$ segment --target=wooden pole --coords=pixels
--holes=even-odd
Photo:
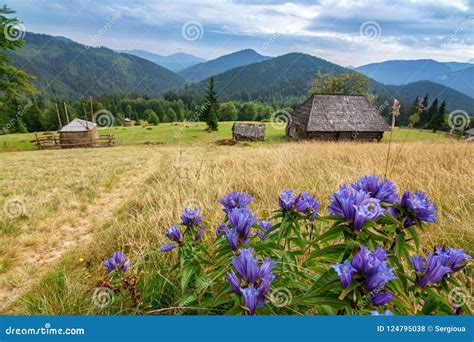
[[[70,121],[69,118],[67,109],[67,105],[66,102],[64,102],[64,106],[66,117],[68,123],[68,125]]]
[[[60,115],[58,107],[58,106],[55,102],[55,106],[58,120],[60,128],[60,129],[62,128],[62,124]]]
[[[87,114],[85,109],[83,106],[83,110],[86,122],[86,127],[88,130],[88,123]]]
[[[92,97],[91,95],[90,98],[90,106],[91,120],[94,122],[93,102]]]

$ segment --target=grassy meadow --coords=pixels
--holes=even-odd
[[[153,126],[112,127],[99,129],[100,134],[114,134],[117,145],[131,145],[154,144],[176,145],[177,144],[192,145],[213,142],[220,140],[232,138],[232,128],[233,122],[220,122],[218,132],[207,132],[205,123],[197,123],[165,123]],[[34,150],[35,146],[30,142],[35,139],[33,133],[0,135],[0,152],[8,152],[17,151]],[[397,129],[393,132],[393,141],[443,141],[447,140],[446,133],[433,133],[427,130],[409,129]],[[269,144],[280,143],[286,141],[285,132],[283,123],[273,124],[266,122],[266,137],[265,141],[258,144]],[[387,141],[390,133],[386,132],[383,140]],[[50,132],[47,134],[57,134],[57,132]],[[46,133],[38,133],[39,136]]]
[[[3,218],[0,269],[0,293],[7,304],[1,311],[19,314],[91,314],[134,313],[117,302],[103,310],[92,303],[92,296],[96,282],[104,273],[100,262],[116,249],[125,251],[132,258],[134,270],[141,272],[147,290],[143,302],[148,303],[150,312],[165,314],[176,274],[167,270],[172,255],[159,253],[159,245],[165,242],[164,230],[178,220],[182,207],[198,206],[202,209],[206,226],[204,237],[207,244],[214,238],[214,230],[224,216],[217,201],[226,193],[233,190],[249,192],[255,199],[252,209],[263,220],[277,205],[278,194],[285,188],[312,192],[321,202],[324,216],[330,195],[344,182],[350,182],[367,173],[384,176],[388,143],[362,143],[284,142],[283,131],[267,125],[267,142],[221,146],[211,142],[230,138],[231,123],[222,123],[219,133],[205,133],[203,124],[193,124],[177,136],[175,124],[163,124],[150,129],[139,127],[107,129],[115,134],[119,146],[114,148],[16,152],[0,154],[0,171],[1,181],[0,206],[12,198],[21,198],[26,209],[21,216]],[[400,191],[421,189],[431,196],[438,209],[439,220],[422,234],[422,244],[428,251],[433,245],[446,243],[463,248],[472,255],[474,247],[473,169],[474,145],[424,131],[398,129],[394,133],[388,175],[397,185]],[[10,144],[14,144],[13,136],[2,136]],[[144,145],[145,141],[164,143],[156,145]],[[21,138],[14,136],[19,145]]]

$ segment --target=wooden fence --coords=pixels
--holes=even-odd
[[[60,137],[57,135],[47,135],[39,137],[36,133],[35,136],[35,140],[30,141],[35,144],[37,148],[41,150],[46,149],[76,148],[85,147],[111,147],[115,145],[115,139],[113,134],[99,134],[97,139],[92,141],[89,139],[85,142],[78,141],[77,143],[71,143],[67,144],[65,143],[61,143]]]

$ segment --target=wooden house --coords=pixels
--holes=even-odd
[[[377,141],[381,140],[384,132],[390,129],[389,125],[372,104],[368,100],[365,96],[314,94],[299,107],[294,110],[291,114],[286,130],[287,135],[294,139],[310,139],[335,141],[344,140]]]

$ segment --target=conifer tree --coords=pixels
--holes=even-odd
[[[218,115],[219,105],[215,88],[215,82],[213,76],[209,80],[209,85],[206,98],[205,108],[202,114],[202,118],[206,123],[209,129],[213,131],[218,131]]]

